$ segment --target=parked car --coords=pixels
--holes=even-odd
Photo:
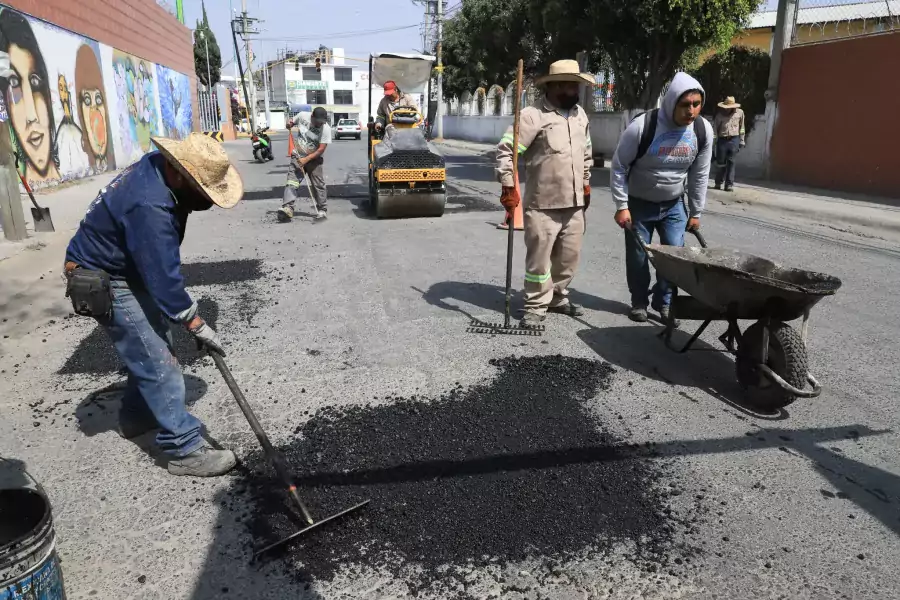
[[[356,120],[350,119],[341,119],[338,123],[335,129],[334,136],[336,140],[345,137],[351,137],[357,140],[361,140],[361,126]]]

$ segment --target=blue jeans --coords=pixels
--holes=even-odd
[[[658,231],[662,245],[683,246],[687,217],[681,198],[657,204],[629,196],[629,205],[634,231],[639,234],[646,244],[651,243],[653,231]],[[632,306],[644,308],[648,307],[648,298],[652,291],[653,299],[652,305],[656,309],[670,305],[673,293],[671,285],[657,273],[656,285],[650,290],[650,274],[648,258],[631,233],[625,231],[626,253],[626,275]]]
[[[724,182],[726,187],[732,187],[734,183],[735,173],[735,159],[740,149],[740,136],[731,136],[733,137],[718,138],[716,141],[716,170],[715,181],[716,185],[720,185]]]
[[[157,424],[161,429],[156,438],[156,442],[162,451],[171,456],[182,457],[198,449],[204,443],[201,434],[202,423],[187,411],[185,400],[186,393],[183,373],[174,353],[170,322],[147,292],[138,288],[130,288],[125,281],[113,281],[113,309],[111,317],[97,319],[109,335],[128,372],[127,386],[123,397],[120,418],[121,422]]]

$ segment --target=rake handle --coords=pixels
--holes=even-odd
[[[233,377],[222,356],[216,352],[209,350],[209,354],[213,359],[249,424],[260,443],[267,457],[272,463],[279,477],[288,489],[289,495],[300,510],[306,520],[311,526],[314,522],[308,510],[300,497],[289,471],[280,453],[274,448],[241,390]]]
[[[521,103],[523,83],[523,60],[519,59],[517,66],[516,93],[514,101],[513,148],[513,157],[512,166],[514,185],[517,191],[519,190],[518,165],[519,153],[519,138]],[[515,208],[509,212],[507,221],[508,229],[506,274],[505,304],[504,327],[510,327],[512,273],[514,245],[514,216]]]

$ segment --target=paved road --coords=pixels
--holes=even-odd
[[[670,563],[640,560],[636,537],[615,538],[613,548],[540,545],[533,557],[483,564],[477,555],[428,579],[419,597],[450,598],[448,588],[471,597],[536,598],[887,598],[900,596],[900,462],[897,458],[898,326],[894,316],[900,291],[900,253],[746,217],[710,215],[703,222],[709,241],[840,276],[845,287],[814,310],[809,344],[812,371],[827,386],[820,399],[799,402],[777,415],[757,415],[743,407],[729,357],[714,352],[673,355],[655,339],[658,327],[628,322],[622,235],[611,222],[609,202],[598,179],[583,258],[572,296],[588,309],[583,320],[550,317],[543,337],[490,337],[466,333],[469,317],[499,320],[503,302],[505,235],[491,226],[500,220],[491,165],[475,153],[448,149],[449,213],[439,219],[376,221],[359,208],[365,194],[365,141],[339,141],[328,150],[329,220],[321,224],[304,215],[285,225],[274,219],[285,178],[285,139],[275,136],[276,162],[256,164],[243,144],[226,144],[246,182],[246,200],[235,209],[191,216],[183,252],[190,288],[227,343],[228,362],[277,444],[291,444],[322,408],[386,411],[400,396],[443,407],[449,391],[495,378],[494,357],[552,355],[606,361],[616,369],[611,379],[563,416],[549,409],[507,430],[487,432],[511,448],[520,434],[565,449],[561,418],[589,424],[636,457],[621,468],[655,472],[632,480],[642,495],[672,513]],[[101,331],[79,318],[66,319],[64,303],[45,299],[58,291],[45,283],[60,259],[53,255],[32,271],[33,284],[3,307],[0,401],[0,455],[22,460],[47,489],[53,501],[67,587],[71,598],[390,598],[411,596],[422,579],[379,562],[385,551],[371,545],[372,561],[331,557],[330,570],[310,571],[331,537],[293,557],[296,562],[248,566],[248,521],[259,527],[258,505],[243,499],[246,473],[208,482],[170,478],[141,444],[122,441],[112,431],[120,373]],[[256,442],[213,366],[181,338],[179,348],[193,409],[216,441],[234,447],[253,470]],[[545,520],[570,533],[588,527],[574,511],[570,519],[521,509],[527,485],[514,495],[492,499],[464,521],[421,524],[439,549],[452,530],[499,523],[520,530],[524,546]],[[560,507],[582,497],[611,523],[635,519],[633,505],[604,505],[607,489],[580,471],[537,494],[558,494]],[[499,476],[544,482],[545,459],[467,469],[460,480],[445,463],[434,477],[472,487]],[[421,454],[438,458],[463,453],[477,463],[483,450],[465,444],[486,434],[470,423]],[[548,392],[537,381],[519,380],[523,403]],[[417,434],[442,428],[423,418],[408,425]],[[587,469],[604,454],[587,452],[572,460]],[[402,447],[410,431],[378,432]],[[702,341],[714,348],[723,328],[712,326]],[[361,463],[350,450],[329,467]],[[524,248],[518,243],[515,282],[520,286]],[[503,522],[511,505],[529,520]],[[571,425],[572,438],[589,435]],[[435,503],[435,517],[450,510]]]

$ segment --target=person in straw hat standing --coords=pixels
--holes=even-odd
[[[745,119],[743,111],[733,96],[728,96],[725,101],[718,104],[719,109],[714,121],[714,131],[716,138],[716,159],[717,167],[715,179],[715,189],[721,189],[724,180],[724,191],[731,191],[734,185],[735,169],[735,158],[740,149],[745,146]]]
[[[496,174],[502,187],[501,203],[512,212],[521,201],[513,179],[513,161],[517,154],[524,157],[527,182],[523,209],[526,252],[525,295],[525,310],[521,326],[534,326],[543,321],[548,311],[573,316],[583,315],[582,309],[570,301],[567,289],[573,278],[579,261],[585,229],[585,212],[590,204],[590,171],[593,161],[588,116],[578,104],[582,85],[595,84],[592,75],[581,73],[576,60],[562,60],[552,64],[547,75],[535,80],[545,93],[534,106],[523,108],[520,119],[519,148],[513,149],[513,127],[507,129],[498,146]]]
[[[172,348],[171,322],[182,324],[204,349],[224,354],[217,333],[199,316],[197,303],[188,295],[181,271],[180,248],[189,214],[216,206],[227,209],[235,206],[243,196],[243,182],[220,144],[197,132],[180,141],[163,138],[151,138],[157,148],[118,175],[93,201],[66,251],[65,268],[67,291],[78,314],[94,317],[105,328],[129,374],[119,416],[119,433],[128,440],[158,428],[156,443],[169,459],[167,470],[174,475],[219,476],[232,469],[237,462],[232,451],[212,449],[201,436],[202,423],[186,410],[184,378]]]

